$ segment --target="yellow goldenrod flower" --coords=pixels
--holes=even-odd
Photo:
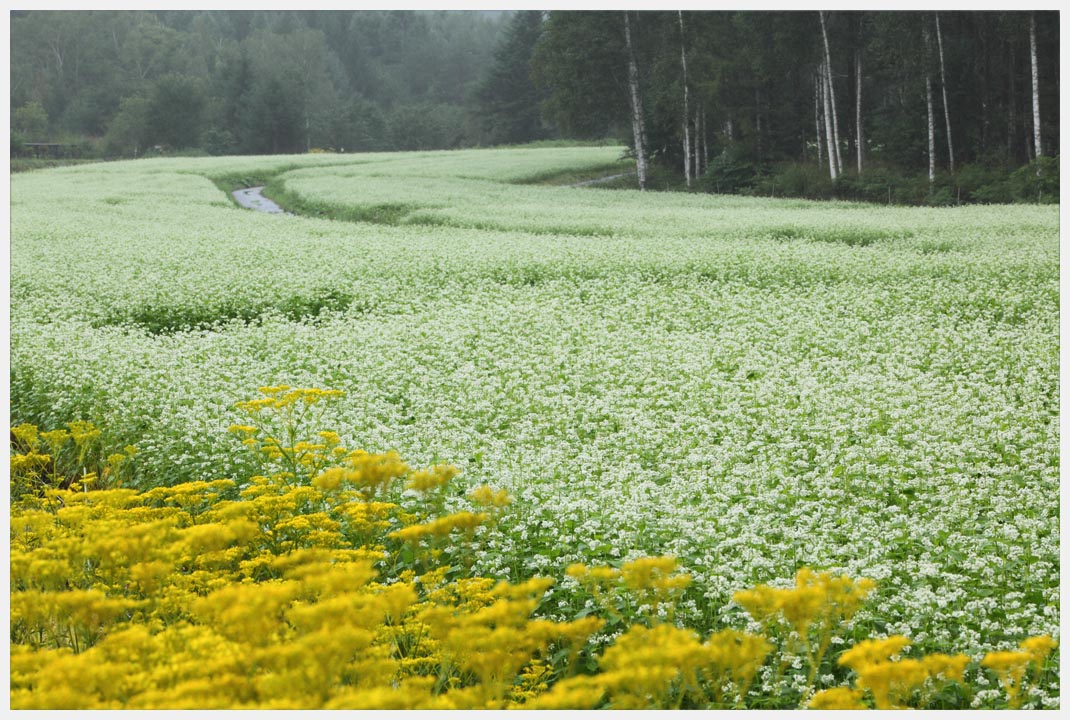
[[[315,477],[312,481],[313,485],[321,490],[330,491],[338,489],[345,478],[346,472],[343,468],[337,467],[333,467],[325,470]]]
[[[511,503],[513,498],[504,490],[495,491],[487,485],[483,485],[473,490],[469,493],[469,497],[478,504],[488,507],[499,509],[506,507]]]
[[[539,710],[567,710],[571,711],[596,708],[601,705],[606,694],[606,690],[599,680],[599,676],[588,677],[582,676],[564,680],[557,683],[548,691],[527,702],[522,706],[526,709]]]
[[[940,653],[932,653],[921,658],[922,663],[931,678],[937,678],[947,682],[963,682],[964,672],[970,661],[968,656],[961,654],[953,656]]]
[[[38,433],[38,426],[27,423],[22,424],[12,427],[10,432],[20,443],[30,450],[34,450],[39,446]],[[58,432],[66,435],[66,431],[61,430],[51,432]]]
[[[16,454],[10,457],[10,465],[12,472],[28,472],[36,468],[42,467],[48,464],[52,459],[50,455],[38,453],[33,450],[25,454]]]
[[[876,709],[900,709],[908,707],[910,700],[914,693],[922,689],[929,675],[923,663],[912,659],[904,659],[896,662],[880,662],[861,666],[857,669],[858,675],[857,685],[861,688],[869,689],[873,696]]]
[[[996,675],[1000,684],[1008,696],[1009,706],[1013,709],[1019,708],[1025,699],[1023,691],[1026,673],[1030,665],[1034,663],[1034,653],[1018,650],[1016,651],[999,651],[987,653],[981,662],[982,666],[991,669]]]
[[[425,525],[414,525],[394,531],[387,536],[402,542],[407,543],[415,543],[431,534],[430,528]]]
[[[83,421],[73,421],[67,424],[72,437],[77,445],[81,447],[100,437],[100,430],[95,427],[91,422]]]
[[[815,694],[806,707],[816,710],[858,710],[867,708],[862,700],[865,691],[843,687],[837,687],[823,690]]]
[[[323,439],[327,444],[327,445],[332,447],[341,444],[341,438],[338,433],[331,431],[321,431],[316,434]]]
[[[1050,635],[1030,637],[1019,644],[1020,649],[1030,655],[1030,659],[1038,668],[1057,645],[1056,641],[1052,639]]]
[[[46,443],[54,455],[58,455],[66,443],[73,438],[71,433],[63,429],[58,429],[46,432],[40,434],[40,438]],[[30,447],[37,447],[35,443]]]
[[[866,640],[858,643],[849,650],[843,653],[838,660],[839,664],[858,671],[863,667],[875,664],[889,662],[891,657],[897,655],[906,647],[910,645],[910,639],[901,635],[897,635],[882,639]]]

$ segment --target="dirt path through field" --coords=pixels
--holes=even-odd
[[[596,178],[589,180],[573,183],[570,187],[580,187],[610,182],[618,179],[634,175],[634,173],[623,173],[619,174]]]
[[[232,194],[237,203],[244,208],[275,214],[288,214],[282,208],[272,201],[263,196],[264,185],[236,190]]]
[[[267,213],[291,215],[273,201],[263,196],[262,192],[265,186],[257,186],[233,191],[232,195],[237,203],[244,208]],[[579,182],[571,184],[570,187],[580,187],[610,182],[633,174],[635,173],[622,173]]]

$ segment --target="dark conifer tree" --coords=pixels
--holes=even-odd
[[[541,96],[531,76],[533,54],[542,31],[543,11],[522,11],[515,14],[506,29],[504,37],[494,53],[494,61],[475,93],[477,115],[488,144],[522,143],[546,137],[549,131],[542,121],[540,107]]]

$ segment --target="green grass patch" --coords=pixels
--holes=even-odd
[[[519,180],[514,184],[525,185],[572,185],[609,176],[634,172],[634,161],[623,160],[618,162],[594,168],[586,168],[577,170],[555,171],[539,174]],[[629,180],[634,186],[635,180],[632,176]]]
[[[767,230],[765,236],[775,240],[805,240],[845,245],[851,247],[867,247],[881,242],[912,237],[914,232],[908,231],[890,231],[881,229],[856,227],[832,228],[807,228],[795,226],[782,226]]]
[[[89,158],[11,158],[10,171],[12,174],[52,168],[97,163],[105,162],[105,160]]]

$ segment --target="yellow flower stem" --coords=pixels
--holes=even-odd
[[[831,629],[823,626],[820,638],[817,651],[815,655],[811,657],[811,666],[808,675],[808,685],[814,690],[814,682],[825,654],[831,642]]]

